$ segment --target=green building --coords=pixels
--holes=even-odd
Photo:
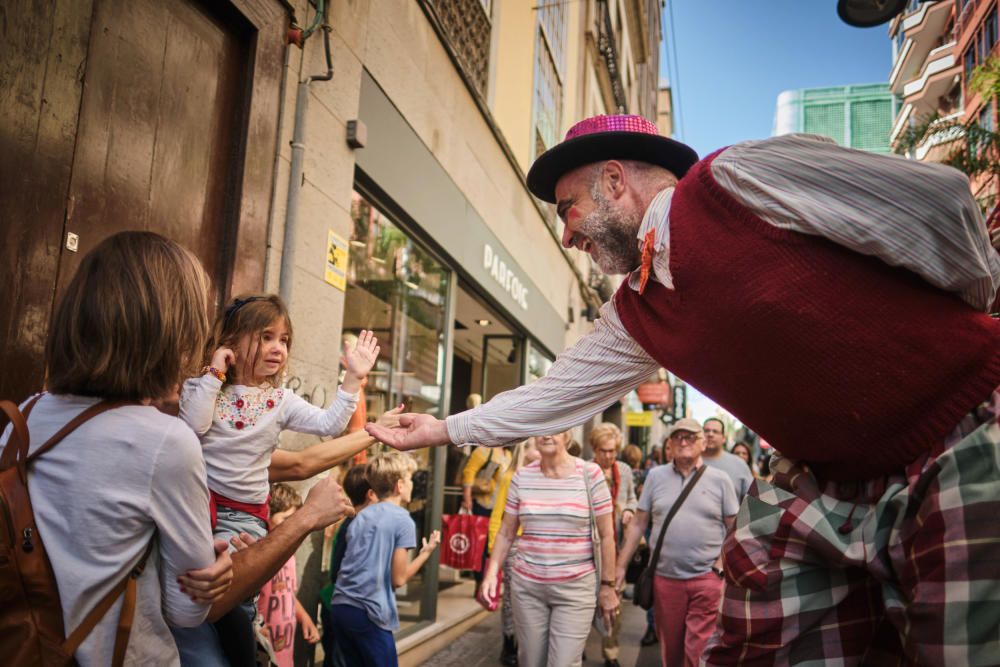
[[[887,84],[881,83],[793,90],[785,91],[778,96],[773,135],[803,132],[831,137],[840,145],[874,152],[891,153],[890,134],[896,111],[894,98]]]

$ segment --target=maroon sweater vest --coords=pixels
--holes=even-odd
[[[624,282],[613,299],[625,328],[655,360],[720,404],[785,455],[812,464],[827,480],[867,479],[898,470],[941,441],[967,412],[987,398],[1000,381],[1000,323],[910,272],[850,251],[826,239],[777,228],[757,217],[717,185],[710,169],[714,154],[698,163],[677,185],[670,208],[670,265],[675,291],[651,279],[642,296]]]

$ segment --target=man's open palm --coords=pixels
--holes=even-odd
[[[370,423],[365,426],[367,433],[382,442],[398,450],[405,451],[431,446],[447,445],[450,441],[445,422],[427,414],[406,413],[399,416],[399,426],[391,428],[375,423]]]

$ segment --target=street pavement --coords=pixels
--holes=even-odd
[[[502,644],[500,611],[497,611],[462,635],[452,644],[423,663],[422,667],[500,667],[499,656]],[[645,611],[635,605],[629,600],[623,600],[623,614],[619,661],[622,667],[660,667],[659,646],[641,647],[639,641],[645,630]],[[603,663],[600,636],[593,630],[587,641],[585,667],[601,667]]]

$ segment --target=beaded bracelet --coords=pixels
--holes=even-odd
[[[212,375],[218,379],[222,382],[225,382],[226,378],[226,374],[220,371],[214,367],[209,366],[205,366],[202,370],[202,374],[208,373]]]

